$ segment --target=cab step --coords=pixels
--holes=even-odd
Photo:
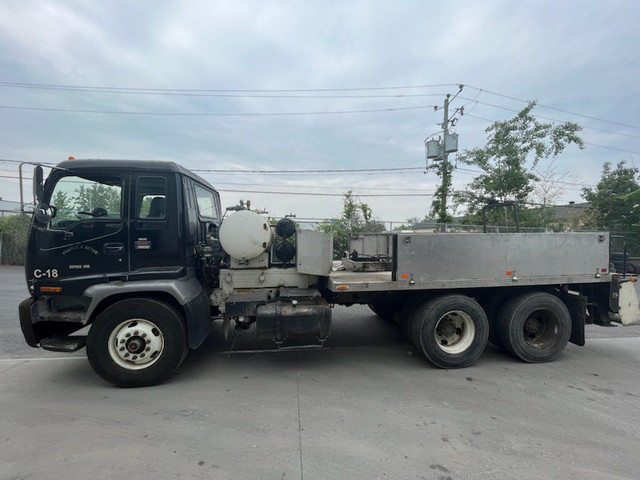
[[[40,347],[46,350],[60,352],[75,352],[86,346],[86,336],[67,336],[65,337],[48,337],[40,340]]]

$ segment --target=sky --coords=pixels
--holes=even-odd
[[[640,56],[640,1],[393,1],[164,1],[40,1],[0,2],[0,198],[18,201],[17,161],[57,163],[69,157],[170,160],[196,171],[220,190],[224,207],[244,199],[275,217],[293,213],[299,218],[332,218],[340,216],[342,195],[352,189],[380,221],[397,222],[427,214],[439,178],[426,167],[424,140],[441,129],[445,94],[452,94],[451,113],[464,106],[453,129],[459,135],[459,151],[484,146],[490,122],[511,118],[531,100],[540,102],[533,113],[543,122],[579,122],[586,148],[569,147],[553,162],[540,165],[541,170],[552,168],[561,188],[557,202],[581,201],[581,187],[597,184],[605,161],[640,167]],[[477,174],[472,167],[459,164],[453,175],[453,188],[463,189]]]

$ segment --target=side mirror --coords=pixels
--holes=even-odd
[[[45,203],[40,202],[36,205],[34,213],[34,220],[37,225],[41,227],[46,227],[51,220],[55,215],[55,208],[50,206]]]
[[[44,194],[43,183],[43,170],[40,165],[36,165],[34,169],[33,176],[33,191],[34,197],[38,203],[42,202]]]

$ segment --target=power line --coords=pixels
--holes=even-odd
[[[5,87],[30,88],[57,89],[72,89],[80,91],[87,90],[114,91],[137,92],[135,91],[156,92],[172,92],[215,93],[299,93],[322,92],[340,92],[363,91],[376,91],[429,88],[438,88],[454,86],[459,86],[459,84],[441,84],[397,86],[362,87],[340,88],[289,89],[185,89],[163,88],[121,87],[91,86],[29,83],[6,82],[0,82],[0,86]]]
[[[319,93],[338,92],[360,92],[375,91],[408,90],[462,86],[478,91],[475,101],[460,97],[473,103],[477,101],[477,97],[483,93],[523,103],[529,103],[529,100],[523,99],[471,85],[457,83],[364,87],[335,88],[293,89],[189,89],[167,88],[129,87],[113,87],[89,85],[49,84],[38,83],[0,82],[0,87],[99,93],[118,93],[127,94],[201,96],[219,96],[261,98],[390,98],[439,96],[443,94],[430,93],[412,94],[371,95],[354,96],[350,95],[318,95]],[[544,104],[538,103],[539,107],[583,118],[639,130],[640,127],[599,117],[584,114]],[[37,109],[33,107],[21,107],[5,106],[0,108],[12,108],[80,113],[76,110],[62,109]],[[136,114],[157,115],[157,113],[138,112],[123,112],[123,114]],[[109,111],[85,111],[81,113],[116,113]],[[288,115],[309,114],[306,112],[295,112],[293,113],[276,113]],[[478,102],[490,106],[507,109],[509,108]],[[291,95],[304,93],[316,95]],[[348,113],[367,113],[359,111],[353,111]],[[310,112],[310,114],[320,114],[324,112]],[[326,112],[327,113],[347,113],[345,112]],[[224,114],[228,115],[241,115],[239,114]]]
[[[585,142],[584,144],[590,146],[605,149],[622,152],[624,153],[635,154],[640,155],[640,152],[627,150],[614,147],[607,146],[596,144],[589,143]]]
[[[640,155],[640,152],[622,149],[614,147],[607,146],[585,142],[582,142],[586,145],[595,147],[605,149],[627,153]],[[465,114],[466,116],[480,120],[486,121],[494,124],[497,120],[493,120],[471,114]],[[501,107],[493,105],[486,104],[482,103],[485,105],[494,106],[497,108],[501,108],[505,110],[516,111],[505,107]],[[607,133],[618,134],[617,132],[610,132],[600,129],[596,129]],[[556,121],[545,117],[536,116],[533,117]],[[632,136],[640,139],[640,136],[626,135],[627,136]],[[590,127],[582,127],[587,129]]]
[[[599,117],[591,116],[543,104],[537,103],[537,106],[548,109],[580,117],[597,121],[640,130],[640,127],[606,119]],[[465,84],[466,87],[492,95],[524,103],[528,103],[531,101],[503,94]]]
[[[300,170],[248,170],[226,169],[190,169],[194,172],[217,173],[235,173],[268,174],[272,174],[291,173],[295,174],[302,173],[351,173],[374,172],[407,171],[424,170],[424,167],[392,167],[390,168],[380,168],[358,169],[322,169]]]
[[[273,191],[251,190],[220,189],[219,189],[218,192],[233,193],[242,193],[265,194],[285,195],[308,196],[337,197],[343,198],[345,194],[317,192],[297,192]],[[399,194],[357,194],[358,197],[431,197],[434,192],[429,192],[425,193]]]
[[[226,169],[189,169],[196,173],[211,174],[215,173],[222,174],[325,174],[347,173],[370,174],[388,174],[392,173],[401,174],[408,174],[417,171],[424,170],[424,167],[392,167],[388,168],[362,169],[320,169],[298,170],[248,170]],[[356,190],[360,189],[365,190],[369,189],[391,191],[411,191],[414,189],[398,188],[362,187],[354,186],[323,186],[322,187],[325,188],[339,188]],[[237,185],[267,186],[311,188],[318,185],[279,185],[249,184],[244,182],[240,183],[228,182],[215,182],[216,184]],[[573,186],[594,187],[593,185],[576,182],[568,182],[557,180],[547,182]],[[457,171],[475,174],[486,174],[485,171],[460,167],[456,167]],[[0,159],[0,162],[24,163],[18,160]],[[18,177],[6,175],[0,175],[0,178],[19,179]],[[419,191],[424,191],[421,187]]]
[[[279,116],[300,116],[323,115],[349,114],[370,113],[384,113],[388,112],[401,111],[425,109],[431,109],[435,105],[428,105],[404,107],[397,107],[373,109],[349,110],[321,111],[297,112],[240,113],[221,112],[211,113],[175,112],[155,112],[133,111],[91,110],[36,107],[17,106],[7,105],[0,105],[0,109],[48,112],[67,113],[94,114],[122,115],[137,116],[170,116],[193,117],[256,117]]]
[[[603,129],[595,127],[580,125],[583,129],[590,130],[600,131],[600,132],[624,136],[632,138],[640,138],[640,135],[636,135],[613,131]],[[502,106],[479,101],[475,101],[471,101],[478,104],[500,109],[517,113],[521,111],[507,107]],[[539,115],[531,115],[536,118],[550,121],[556,123],[561,121],[556,119]],[[466,112],[465,112],[465,116],[474,117]],[[467,98],[459,97],[462,99],[466,99]]]
[[[550,180],[546,183],[554,183],[575,186],[590,187],[594,189],[595,185],[593,185],[577,182],[569,182],[558,180]],[[486,174],[488,173],[480,170],[470,169],[466,169],[461,167],[457,167],[456,170],[459,171],[471,173],[476,174]]]
[[[48,86],[40,86],[36,85],[28,86],[5,85],[0,82],[0,87],[17,87],[30,89],[60,91],[75,93],[94,93],[128,95],[144,95],[167,96],[196,97],[227,98],[254,98],[277,99],[334,99],[387,98],[439,97],[445,95],[445,93],[422,93],[416,94],[408,93],[386,94],[324,94],[320,92],[314,94],[288,93],[202,93],[182,91],[166,91],[122,90],[107,90],[96,88],[80,88]]]
[[[407,192],[424,191],[424,188],[417,187],[415,188],[399,188],[367,187],[355,185],[349,186],[326,185],[322,185],[322,188],[335,189],[359,191],[367,190],[400,192],[404,191]],[[291,188],[316,188],[320,185],[316,184],[312,185],[306,184],[273,184],[237,182],[222,182],[216,181],[215,185],[255,186],[264,187]]]

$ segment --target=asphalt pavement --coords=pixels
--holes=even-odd
[[[158,387],[120,390],[105,383],[92,371],[82,351],[72,355],[34,350],[25,344],[18,325],[17,304],[27,295],[22,268],[0,266],[0,479],[206,478],[211,479],[507,479],[636,479],[640,470],[640,327],[589,327],[586,347],[569,346],[555,363],[535,365],[521,363],[490,345],[475,366],[459,370],[434,369],[405,341],[396,328],[378,319],[365,307],[335,308],[333,334],[325,349],[273,352],[271,344],[243,336],[232,345],[224,341],[218,328],[200,349],[191,353],[176,375]]]

